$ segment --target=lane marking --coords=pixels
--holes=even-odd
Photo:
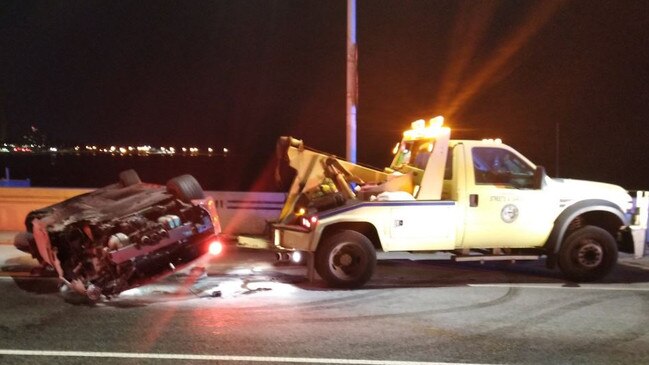
[[[72,351],[52,351],[28,350],[0,349],[0,355],[29,356],[70,357],[107,358],[146,359],[187,360],[220,361],[243,362],[269,362],[274,363],[278,362],[291,363],[322,364],[347,364],[370,365],[489,365],[487,364],[444,362],[395,361],[383,360],[351,359],[321,358],[279,357],[247,356],[209,355],[183,354],[161,353],[137,353],[115,352],[94,352]]]
[[[550,285],[546,284],[540,284],[536,285],[532,284],[468,284],[468,286],[473,287],[478,287],[511,288],[538,289],[551,289],[574,290],[588,290],[611,291],[635,291],[642,292],[649,291],[649,288],[620,287],[592,286],[587,286],[576,284],[573,286],[568,286],[565,284]]]

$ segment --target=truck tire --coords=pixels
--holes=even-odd
[[[616,241],[610,233],[603,229],[595,226],[585,226],[570,234],[563,243],[559,253],[558,263],[561,270],[568,279],[577,282],[588,282],[597,280],[602,278],[608,274],[617,262],[618,254]]]
[[[374,271],[376,264],[376,252],[369,239],[361,233],[350,230],[343,230],[328,237],[320,244],[315,253],[315,268],[318,274],[331,286],[341,288],[357,288],[363,286],[371,277]]]
[[[126,170],[119,173],[119,178],[120,182],[123,187],[126,187],[140,183],[141,183],[139,176],[135,170],[131,169],[127,170]]]
[[[204,191],[198,182],[193,176],[186,174],[171,179],[167,182],[166,186],[168,192],[172,194],[177,198],[184,202],[189,203],[193,200],[198,199],[204,199],[205,197]]]

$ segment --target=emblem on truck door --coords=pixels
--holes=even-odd
[[[515,205],[511,204],[507,204],[502,208],[501,213],[501,219],[506,223],[511,223],[515,221],[517,219],[519,212],[518,208]]]

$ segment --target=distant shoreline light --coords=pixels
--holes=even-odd
[[[115,156],[138,156],[161,155],[177,155],[193,157],[198,156],[227,156],[230,152],[229,148],[223,147],[222,152],[215,152],[215,148],[209,147],[202,149],[194,146],[177,148],[173,146],[163,146],[156,148],[149,145],[139,146],[120,146],[114,145],[106,147],[91,145],[79,145],[72,147],[60,147],[39,145],[3,143],[0,147],[0,153],[19,154],[92,154],[90,155],[105,154]]]

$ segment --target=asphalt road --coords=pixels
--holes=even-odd
[[[518,264],[458,264],[440,260],[444,256],[434,256],[424,262],[395,257],[381,261],[373,280],[363,290],[331,290],[318,281],[311,283],[304,280],[305,267],[277,267],[270,264],[272,256],[265,253],[233,250],[207,264],[207,276],[194,277],[183,271],[162,281],[123,293],[120,297],[93,306],[61,296],[55,279],[29,276],[26,272],[34,262],[4,246],[0,252],[4,257],[0,279],[0,364],[258,364],[262,363],[351,364],[447,364],[649,364],[649,260],[625,259],[604,282],[582,285],[563,281],[559,273],[546,270],[541,262]]]

